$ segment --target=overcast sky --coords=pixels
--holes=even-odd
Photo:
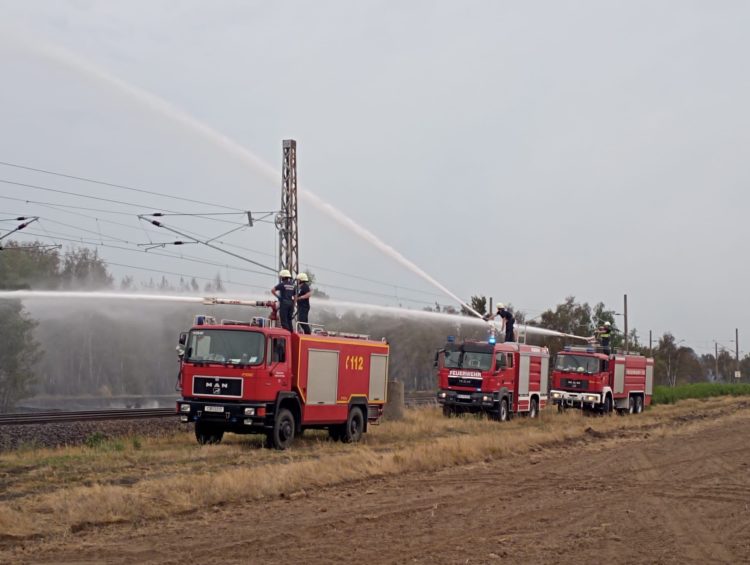
[[[669,330],[702,353],[712,351],[714,338],[733,350],[734,327],[740,327],[740,348],[749,352],[747,239],[749,193],[750,101],[750,4],[743,1],[394,2],[107,1],[0,1],[0,125],[0,161],[98,179],[243,210],[278,210],[280,185],[200,135],[108,85],[42,54],[55,45],[119,78],[161,97],[278,168],[283,138],[297,138],[300,183],[356,220],[462,297],[484,293],[534,315],[570,296],[622,310],[622,296],[628,293],[630,322],[643,337]],[[193,213],[229,211],[222,208],[125,191],[0,165],[0,179],[74,192],[70,195],[0,183],[0,217],[18,213],[41,216],[34,232],[51,240],[67,237],[117,245],[99,248],[117,277],[160,278],[159,271],[225,279],[251,286],[227,285],[233,292],[254,292],[270,287],[273,277],[233,269],[260,269],[214,250],[192,246],[144,251],[136,244],[174,240],[173,235],[145,232],[135,214],[168,209]],[[453,303],[417,276],[361,240],[305,201],[300,201],[300,260],[336,298],[417,307],[432,302]],[[219,239],[267,254],[227,248],[275,268],[274,229],[267,223]],[[169,219],[170,225],[212,238],[233,227],[229,224],[181,217]],[[154,255],[152,251],[191,255],[225,268]],[[83,194],[127,202],[131,206],[82,198]],[[332,270],[386,282],[382,284],[347,277]],[[98,209],[49,208],[50,203]]]

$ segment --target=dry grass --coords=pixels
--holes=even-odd
[[[506,424],[470,417],[445,419],[436,408],[407,411],[408,419],[372,427],[360,445],[345,445],[328,441],[322,433],[306,434],[294,449],[281,453],[259,448],[259,439],[231,436],[220,446],[198,446],[187,433],[161,439],[123,440],[118,449],[77,447],[22,452],[0,455],[0,485],[5,487],[0,503],[0,531],[13,536],[46,535],[74,531],[85,526],[118,522],[137,522],[215,505],[248,501],[348,482],[417,471],[433,471],[447,467],[500,458],[544,453],[545,448],[594,437],[597,441],[624,441],[631,434],[653,433],[668,435],[690,427],[709,425],[715,418],[701,418],[702,414],[725,415],[737,410],[737,399],[713,399],[705,402],[696,400],[655,408],[637,417],[591,418],[575,412],[562,415],[547,410],[539,420],[520,418]],[[746,418],[746,409],[737,415]]]

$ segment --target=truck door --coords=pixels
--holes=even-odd
[[[267,356],[269,367],[272,372],[271,377],[282,387],[288,387],[290,376],[290,358],[288,344],[288,339],[285,337],[273,337],[267,341],[269,350]]]
[[[519,369],[518,388],[516,395],[516,397],[524,397],[528,396],[529,392],[530,368],[530,356],[521,354],[520,357]]]
[[[311,406],[318,405],[336,405],[338,392],[339,351],[310,349],[308,355],[307,403]]]
[[[621,394],[624,392],[625,376],[625,365],[624,361],[618,362],[618,360],[615,360],[614,377],[614,394]]]
[[[388,356],[380,354],[370,354],[370,361],[369,391],[368,400],[371,403],[378,403],[385,402],[386,398],[387,375],[388,365]]]

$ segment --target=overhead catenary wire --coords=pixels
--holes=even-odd
[[[73,175],[45,169],[3,161],[0,161],[0,165],[35,172],[41,173],[104,186],[141,193],[188,202],[230,210],[240,213],[245,213],[240,209],[219,204],[192,199],[182,196],[176,196],[149,190],[134,187],[122,184],[99,180],[81,176]]]
[[[0,183],[38,190],[61,194],[100,201],[142,209],[147,208],[160,210],[163,207],[157,206],[153,206],[140,203],[128,202],[120,200],[91,195],[44,186],[36,184],[26,183],[4,179],[0,179]],[[212,221],[232,224],[237,225],[241,223],[217,218],[205,218]],[[174,210],[167,210],[168,212],[177,213],[181,213]],[[199,217],[203,218],[201,215],[196,215]]]
[[[437,298],[442,298],[442,294],[406,286],[398,285],[385,281],[345,272],[316,264],[312,263],[304,263],[317,271],[327,272],[353,279],[360,280],[399,290],[403,290]],[[132,212],[127,212],[88,207],[11,197],[0,195],[0,199],[4,199],[50,207],[54,209],[63,208],[69,208],[73,210],[80,210],[133,217]],[[148,233],[158,234],[156,230],[147,230],[144,224],[139,222],[136,227],[110,220],[106,220],[85,214],[76,214],[81,216],[125,227],[129,229],[138,229],[143,231],[150,240]],[[220,241],[222,245],[268,257],[275,258],[275,254],[228,242]],[[199,238],[208,238],[208,236],[187,230],[185,231]],[[58,210],[62,212],[72,214],[74,213],[66,210]],[[257,212],[261,214],[267,212]],[[433,302],[423,302],[429,304]]]

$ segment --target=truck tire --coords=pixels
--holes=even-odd
[[[275,419],[273,429],[267,436],[267,445],[278,450],[285,450],[292,444],[295,434],[295,421],[292,412],[286,408],[282,408],[278,413]]]
[[[197,442],[202,445],[211,444],[219,444],[223,438],[224,430],[215,424],[198,421],[195,425],[195,434]]]
[[[537,418],[539,414],[538,401],[536,397],[531,398],[529,413],[528,414],[529,418]]]
[[[627,414],[631,415],[634,414],[635,410],[635,401],[636,403],[635,397],[631,396],[629,396],[628,403]]]
[[[610,415],[612,411],[612,398],[608,393],[605,397],[604,403],[602,407],[602,414],[605,415]]]
[[[643,397],[639,396],[635,396],[634,414],[639,414],[643,412]]]
[[[451,417],[455,415],[456,415],[455,409],[451,406],[443,404],[442,410],[443,416],[447,417]]]
[[[503,397],[499,404],[497,418],[498,420],[503,422],[509,420],[509,415],[508,402],[507,397]]]
[[[352,407],[349,412],[347,422],[343,432],[342,439],[343,443],[355,443],[360,440],[364,429],[364,419],[362,411],[359,407]]]

